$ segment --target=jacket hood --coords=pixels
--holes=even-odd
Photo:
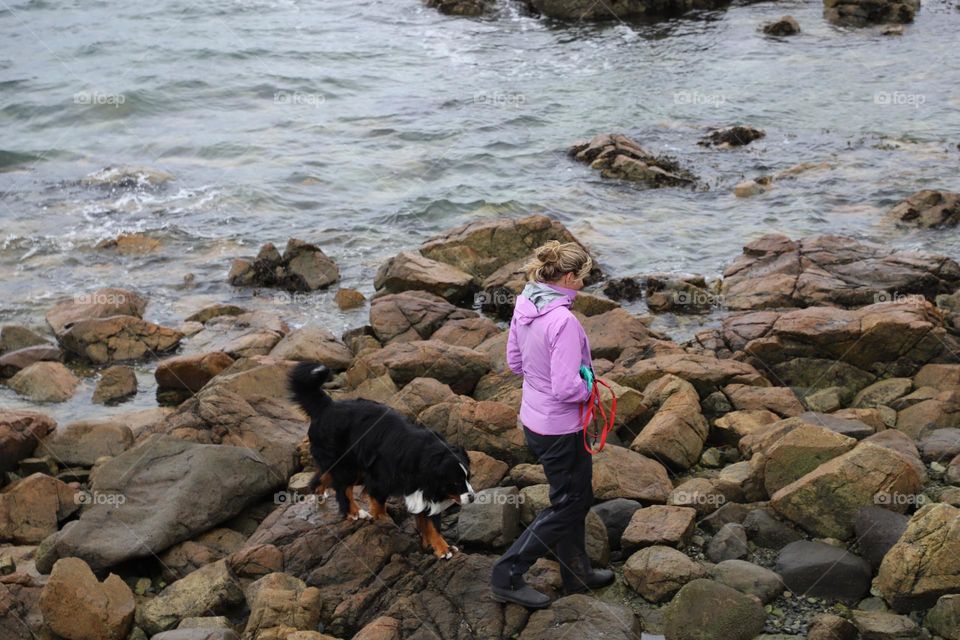
[[[528,282],[517,299],[514,314],[520,324],[528,324],[536,318],[544,315],[561,306],[567,307],[571,306],[577,294],[576,290],[538,282]]]

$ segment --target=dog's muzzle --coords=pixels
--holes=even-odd
[[[461,505],[468,504],[475,500],[475,493],[471,492],[468,493],[460,494],[459,501]]]

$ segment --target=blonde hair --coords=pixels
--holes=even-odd
[[[591,270],[593,265],[591,258],[584,248],[575,242],[561,243],[555,240],[551,240],[536,249],[533,257],[524,267],[528,281],[551,282],[558,280],[566,273],[574,273],[579,278],[585,278]]]

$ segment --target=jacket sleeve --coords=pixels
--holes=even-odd
[[[579,374],[579,368],[582,362],[580,332],[576,318],[570,316],[560,327],[551,349],[550,364],[552,393],[555,399],[560,402],[585,402],[589,397],[590,391]]]
[[[507,346],[507,363],[510,370],[517,375],[522,375],[522,359],[517,337],[516,326],[516,321],[511,321],[508,337]]]

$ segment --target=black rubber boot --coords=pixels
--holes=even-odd
[[[534,609],[544,608],[550,604],[550,598],[543,593],[527,585],[523,585],[514,589],[502,588],[491,585],[491,591],[493,600],[501,603],[511,603],[518,604],[527,608]]]
[[[615,578],[613,571],[608,569],[591,569],[590,572],[584,575],[577,576],[570,585],[565,585],[565,594],[583,593],[593,589],[598,589],[612,584]]]

